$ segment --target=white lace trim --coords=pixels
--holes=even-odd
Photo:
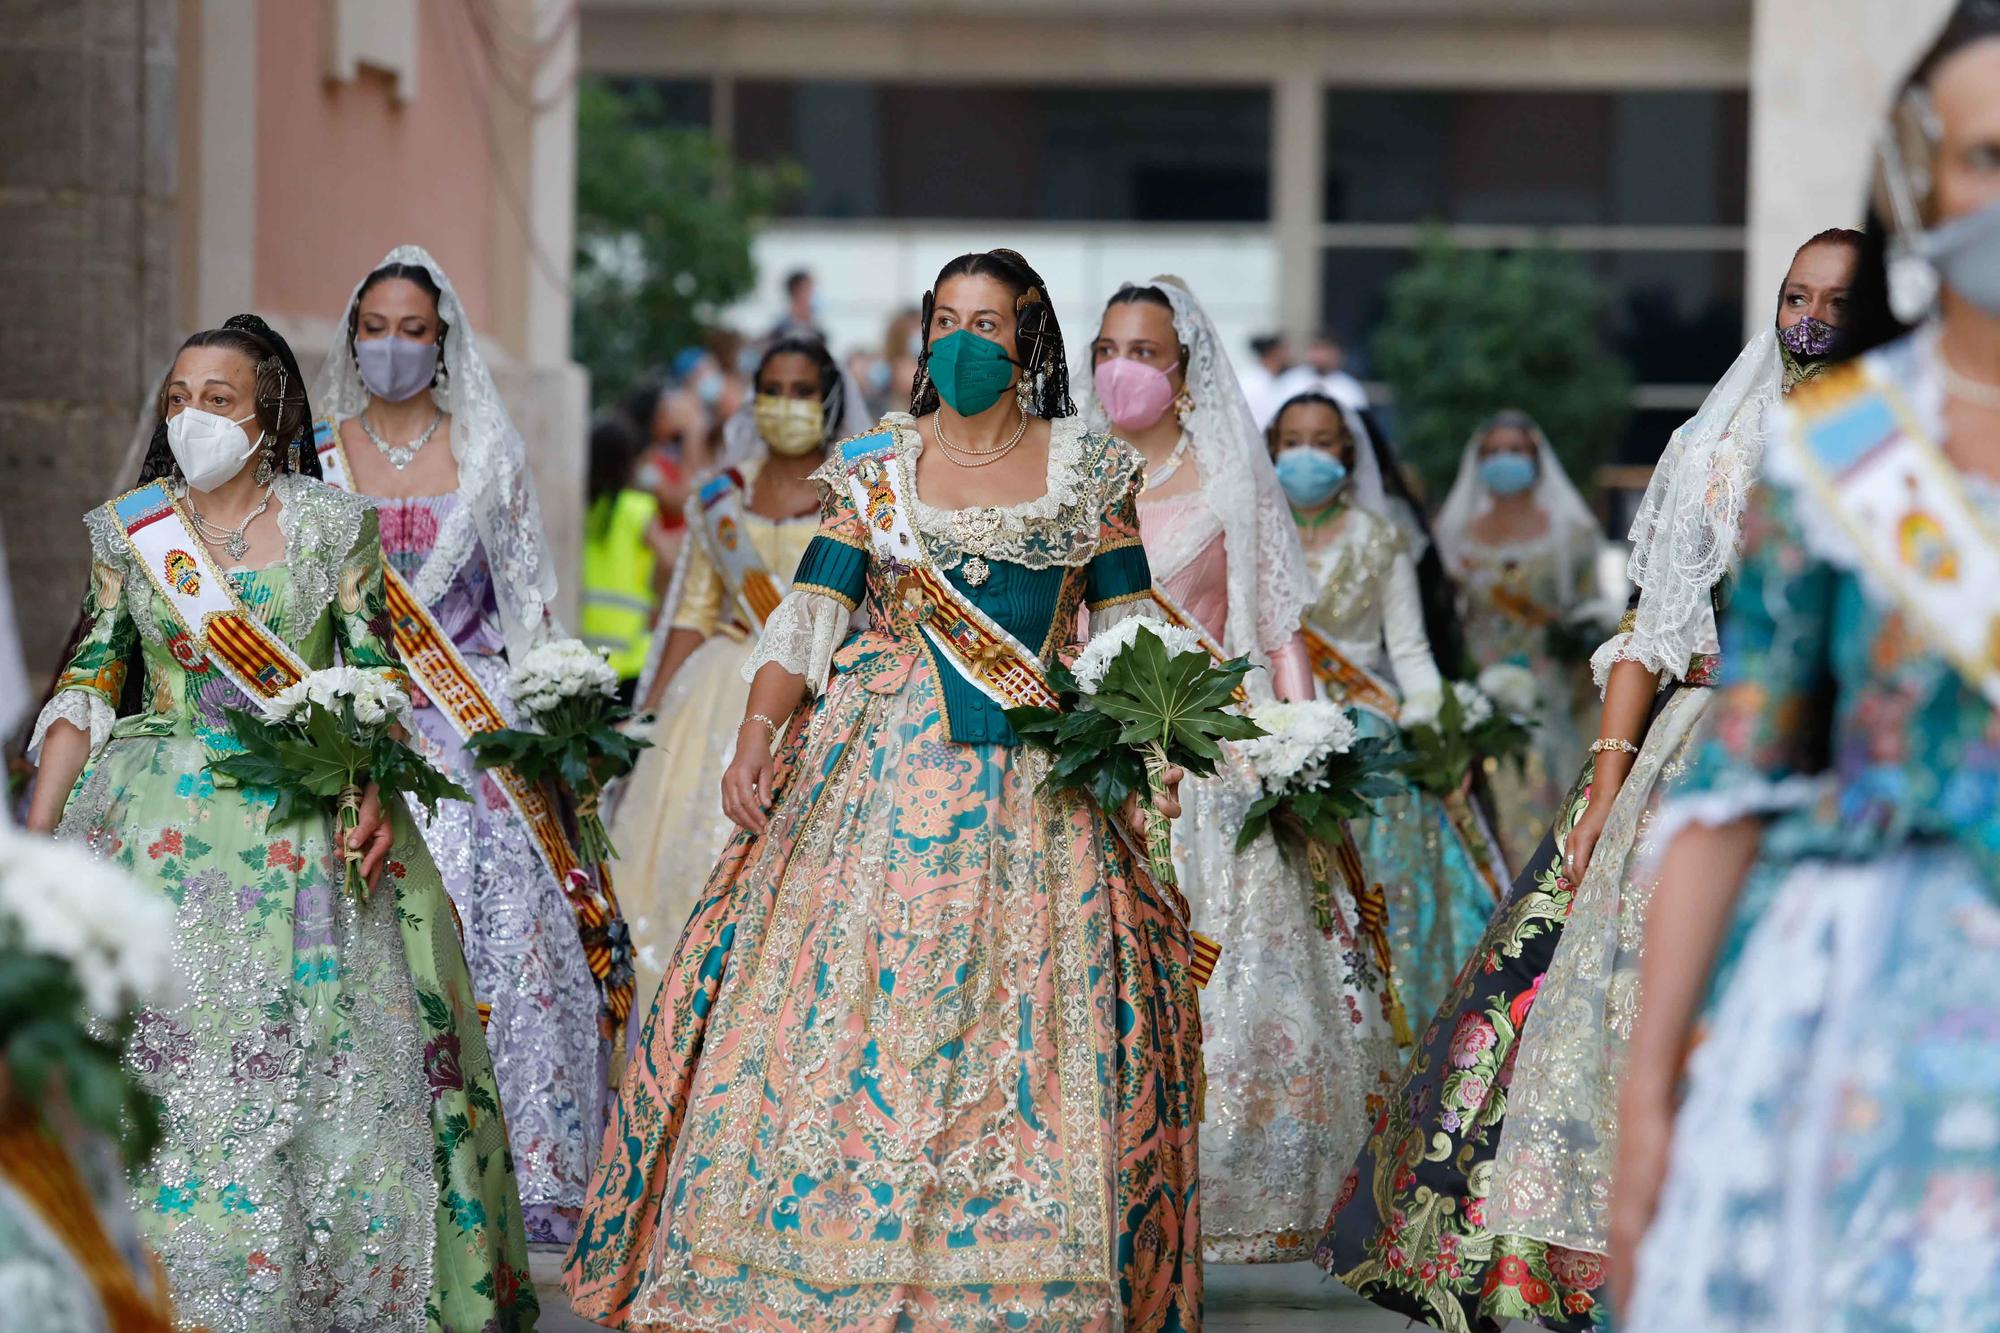
[[[30,763],[40,765],[42,745],[49,727],[57,720],[65,721],[88,734],[90,741],[90,753],[94,756],[108,740],[116,718],[115,710],[99,696],[87,690],[69,689],[56,694],[43,709],[38,717],[25,753]]]
[[[767,621],[755,647],[740,670],[743,681],[752,683],[760,667],[773,662],[792,674],[803,676],[815,695],[823,691],[829,679],[832,659],[849,629],[851,613],[845,605],[824,593],[799,588],[786,594]]]
[[[1782,370],[1773,326],[1755,337],[1710,394],[1697,414],[1675,432],[1656,468],[1630,533],[1634,546],[1628,573],[1641,592],[1628,651],[1633,659],[1678,675],[1695,654],[1714,651],[1714,619],[1710,591],[1735,563],[1742,511],[1756,481],[1765,446],[1768,411],[1781,400]]]
[[[1831,774],[1795,774],[1777,779],[1734,777],[1725,788],[1677,795],[1660,809],[1648,836],[1653,857],[1663,857],[1677,835],[1692,827],[1720,827],[1747,817],[1768,818],[1812,806],[1832,787],[1834,780]]]
[[[1674,649],[1674,645],[1663,646],[1657,639],[1644,639],[1632,632],[1620,632],[1609,639],[1596,650],[1590,662],[1594,683],[1601,699],[1606,689],[1611,668],[1619,661],[1633,661],[1660,675],[1663,683],[1683,679],[1694,654],[1713,654],[1719,651],[1719,641],[1713,609],[1709,607],[1706,615],[1705,628],[1693,636],[1692,641],[1698,645],[1691,654],[1676,658],[1669,655]]]

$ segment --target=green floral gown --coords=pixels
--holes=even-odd
[[[127,1058],[164,1107],[164,1142],[131,1181],[142,1231],[163,1259],[180,1319],[212,1330],[431,1330],[494,1333],[533,1328],[536,1314],[514,1174],[488,1054],[447,896],[422,840],[403,823],[382,885],[363,901],[343,893],[331,814],[307,808],[274,820],[274,792],[234,786],[207,763],[239,747],[222,709],[250,706],[179,626],[106,508],[87,516],[95,560],[84,636],[37,731],[59,716],[91,732],[94,756],[71,795],[59,836],[81,840],[154,886],[176,906],[178,1002],[142,1014]],[[241,602],[315,670],[335,663],[400,671],[388,638],[376,518],[364,502],[312,480],[283,478],[277,487],[288,555],[281,565],[226,574]],[[135,644],[145,665],[142,712],[114,718]]]

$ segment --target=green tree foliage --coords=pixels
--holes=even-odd
[[[1586,488],[1592,471],[1614,446],[1627,420],[1631,371],[1607,345],[1602,317],[1606,297],[1600,283],[1577,258],[1544,248],[1508,253],[1456,248],[1438,231],[1424,241],[1417,262],[1390,284],[1388,316],[1372,342],[1376,371],[1395,391],[1398,448],[1421,479],[1431,503],[1440,503],[1453,478],[1463,444],[1484,417],[1509,406],[1528,412],[1542,425],[1566,468]]]
[[[757,276],[750,249],[754,229],[800,187],[804,176],[794,164],[755,166],[740,163],[707,131],[668,124],[653,88],[586,79],[578,89],[577,250],[574,284],[574,355],[591,372],[594,398],[609,402],[649,375],[681,348],[697,343],[717,311],[749,293]]]

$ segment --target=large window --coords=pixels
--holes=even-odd
[[[1744,320],[1743,282],[1747,163],[1747,94],[1726,91],[1539,92],[1339,89],[1326,93],[1322,313],[1327,326],[1365,360],[1368,341],[1386,311],[1388,285],[1410,262],[1427,226],[1442,224],[1460,245],[1505,249],[1546,242],[1581,255],[1607,285],[1604,337],[1629,361],[1639,385],[1624,456],[1650,459],[1658,451],[1660,422],[1682,420],[1732,361]]]
[[[1269,218],[1270,96],[1263,89],[1039,86],[770,81],[744,81],[734,89],[737,150],[749,160],[790,159],[804,166],[810,182],[791,212],[809,218],[1038,220],[1134,222],[1257,222]]]

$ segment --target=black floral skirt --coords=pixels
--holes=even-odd
[[[1346,1286],[1379,1305],[1450,1333],[1493,1333],[1514,1318],[1577,1333],[1609,1321],[1603,1256],[1490,1232],[1485,1225],[1485,1206],[1520,1035],[1560,939],[1573,893],[1559,850],[1588,803],[1590,771],[1587,767],[1565,797],[1554,825],[1520,875],[1432,1021],[1341,1190],[1313,1258],[1317,1264]]]

